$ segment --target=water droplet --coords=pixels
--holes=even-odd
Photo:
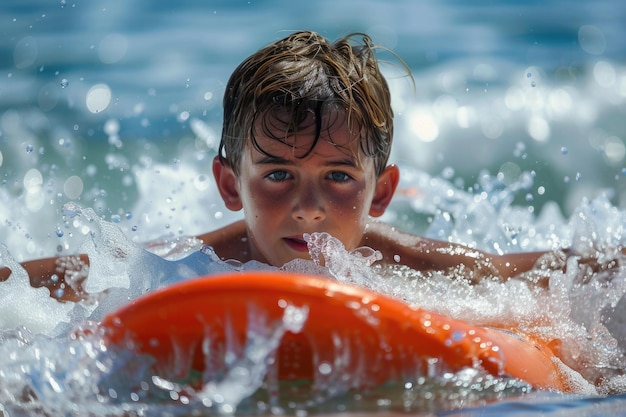
[[[72,147],[71,146],[71,139],[61,138],[58,140],[58,144],[63,147],[66,148]]]
[[[60,86],[61,84],[61,88],[65,88],[69,86],[69,81],[65,78],[64,77],[61,81]]]
[[[532,73],[530,72],[528,72],[526,76],[528,77],[526,78],[531,78],[532,77]]]
[[[445,167],[442,171],[441,175],[442,175],[443,178],[449,180],[453,178],[455,174],[455,172],[454,168],[450,167]]]
[[[62,231],[60,227],[57,227],[55,231],[56,234],[59,238],[64,236],[64,232]]]
[[[534,81],[531,82],[531,87],[536,87],[536,82]]]
[[[105,110],[109,105],[111,101],[112,97],[112,93],[108,85],[100,83],[102,84],[97,84],[91,87],[87,93],[86,99],[86,103],[88,110],[92,113],[96,114],[101,112]]]
[[[67,204],[63,206],[63,212],[65,217],[69,218],[73,218],[81,214],[81,207],[74,203],[67,203]]]
[[[191,114],[187,111],[182,111],[178,116],[178,120],[181,122],[187,121],[189,119],[190,115]]]
[[[120,128],[120,124],[118,120],[114,119],[110,119],[105,122],[103,129],[104,127],[104,132],[109,136],[113,136],[119,134]]]
[[[568,153],[568,149],[565,147],[561,147],[561,152],[563,155],[567,155]]]
[[[322,362],[318,367],[319,372],[323,375],[327,375],[331,373],[332,371],[332,366],[328,363],[326,362]]]

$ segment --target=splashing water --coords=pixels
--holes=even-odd
[[[382,254],[368,247],[363,247],[355,249],[351,251],[347,251],[340,240],[325,232],[318,233],[304,234],[304,239],[307,243],[312,261],[317,265],[325,265],[332,276],[343,282],[355,281],[365,285],[366,282],[374,280],[375,274],[371,268],[371,265],[382,259]]]
[[[538,263],[537,269],[507,282],[486,279],[476,284],[456,271],[423,273],[400,266],[387,267],[381,266],[368,267],[378,256],[375,252],[367,257],[347,251],[338,240],[324,233],[313,234],[308,237],[312,259],[318,263],[324,262],[332,276],[341,281],[363,286],[405,301],[409,304],[465,320],[478,325],[509,329],[553,346],[565,363],[576,371],[572,376],[579,392],[606,394],[625,391],[624,378],[626,339],[625,314],[626,274],[624,254],[618,249],[623,243],[623,224],[624,214],[611,205],[605,197],[584,202],[572,216],[567,228],[571,233],[571,250],[574,255],[567,259],[559,252],[549,252]],[[562,262],[565,271],[540,269],[542,264],[556,262]],[[597,258],[597,265],[593,267],[584,261]],[[521,231],[517,236],[525,239]]]
[[[301,392],[268,379],[277,343],[286,331],[296,332],[306,320],[306,311],[287,305],[282,322],[271,324],[252,311],[246,347],[230,346],[231,359],[222,365],[221,377],[204,376],[202,388],[196,389],[167,378],[149,375],[153,359],[106,347],[94,323],[107,314],[143,294],[178,281],[212,273],[245,270],[278,269],[254,262],[239,264],[220,261],[213,251],[193,239],[164,239],[146,246],[150,251],[128,239],[115,222],[106,222],[92,210],[70,203],[64,206],[64,220],[86,237],[78,249],[90,257],[89,278],[84,286],[90,297],[77,303],[60,303],[51,299],[46,290],[30,288],[27,275],[3,247],[2,262],[16,271],[2,286],[2,325],[0,370],[6,381],[0,387],[0,401],[10,415],[17,410],[40,411],[59,416],[78,407],[81,411],[101,415],[129,412],[151,414],[164,409],[176,415],[191,409],[229,413],[247,410],[280,410],[337,411],[350,404],[357,409],[437,410],[525,395],[533,390],[526,384],[514,380],[492,377],[476,370],[412,380],[357,394],[343,380],[328,377],[337,373],[332,362],[318,363],[318,382]],[[504,190],[484,184],[504,201],[500,204],[480,203],[486,198],[456,190],[450,199],[452,185],[423,178],[436,192],[449,196],[436,211],[454,240],[455,230],[473,230],[473,236],[483,236],[475,245],[484,249],[551,249],[554,242],[571,246],[573,255],[568,259],[548,252],[546,262],[564,262],[564,271],[545,271],[539,267],[530,274],[504,282],[486,280],[472,286],[469,281],[443,272],[421,273],[402,266],[379,266],[380,254],[366,247],[348,252],[339,241],[324,232],[306,236],[313,261],[295,260],[284,266],[283,270],[326,275],[347,283],[363,286],[417,306],[480,325],[505,328],[549,344],[559,351],[565,366],[572,368],[572,383],[584,394],[625,392],[626,384],[623,375],[626,332],[623,296],[626,291],[622,253],[617,249],[623,242],[624,214],[603,197],[582,203],[568,221],[551,215],[548,208],[539,221],[525,220],[523,227],[514,227],[516,212]],[[481,221],[483,210],[501,219],[499,228]],[[597,257],[600,267],[592,271],[590,265],[576,260]],[[470,200],[477,215],[463,217],[460,207],[470,207]],[[544,247],[531,246],[532,237],[541,236]],[[369,315],[374,326],[377,318],[364,309],[363,315]],[[340,350],[350,348],[339,341]]]

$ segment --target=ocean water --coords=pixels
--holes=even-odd
[[[41,290],[30,289],[19,274],[0,284],[0,358],[0,408],[7,416],[44,410],[50,415],[119,413],[156,414],[165,407],[174,415],[187,412],[174,406],[95,395],[101,376],[79,379],[76,374],[97,371],[83,364],[99,346],[93,340],[67,340],[70,329],[100,317],[131,298],[168,282],[168,277],[148,283],[136,279],[136,271],[158,270],[160,262],[138,249],[140,244],[154,240],[153,251],[176,260],[198,248],[184,238],[213,229],[242,216],[224,209],[212,181],[210,169],[221,127],[221,97],[229,74],[239,62],[260,47],[297,29],[313,29],[331,38],[359,31],[400,55],[412,70],[415,87],[390,53],[381,55],[394,98],[396,131],[392,161],[402,168],[401,188],[384,219],[403,229],[496,252],[542,250],[573,246],[582,254],[600,255],[605,262],[622,259],[613,248],[624,244],[626,161],[626,6],[617,0],[585,1],[468,2],[456,1],[320,1],[316,2],[187,0],[175,3],[142,1],[3,1],[0,8],[0,235],[2,263],[87,251],[95,261],[90,292],[115,294],[86,306],[51,302]],[[626,406],[623,351],[626,341],[624,302],[626,275],[619,265],[590,278],[581,273],[551,274],[548,295],[530,293],[514,285],[466,287],[435,277],[429,285],[415,289],[412,271],[402,271],[393,288],[376,286],[378,281],[360,283],[394,295],[413,284],[410,302],[483,325],[531,316],[546,326],[525,331],[561,337],[570,349],[569,363],[590,384],[576,395],[536,392],[521,395],[513,382],[503,396],[485,389],[462,396],[444,383],[440,402],[392,400],[415,392],[402,387],[374,393],[367,399],[332,398],[307,410],[312,413],[346,411],[391,411],[449,415],[561,415],[575,410],[581,415],[616,415]],[[114,256],[116,247],[125,247],[132,256],[122,262]],[[228,270],[232,265],[212,265],[213,270]],[[196,404],[196,412],[217,412]],[[452,292],[459,298],[454,302],[442,295]],[[456,374],[453,385],[468,377]],[[355,263],[347,253],[341,262]]]

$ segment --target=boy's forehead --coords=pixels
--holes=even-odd
[[[286,132],[297,130],[304,133],[317,130],[331,132],[348,127],[349,121],[348,112],[343,109],[331,104],[325,105],[321,108],[292,109],[288,107],[275,106],[266,111],[257,118],[257,130],[259,124],[263,125],[262,128],[270,128],[273,136],[285,136]]]
[[[284,141],[273,138],[263,137],[257,138],[258,149],[250,144],[246,145],[248,150],[260,158],[267,156],[283,159],[292,159],[290,158],[305,159],[311,156],[319,156],[327,158],[333,158],[341,155],[355,160],[355,166],[358,158],[358,147],[354,146],[344,146],[339,142],[322,137],[314,143],[313,136],[299,135],[297,136],[288,138]]]
[[[254,139],[261,149],[271,154],[278,152],[284,152],[288,151],[297,155],[306,151],[319,148],[318,144],[328,144],[352,153],[358,153],[362,133],[356,124],[349,122],[346,112],[342,111],[334,111],[316,115],[312,112],[306,112],[296,127],[289,123],[290,117],[282,113],[271,112],[258,119],[254,131]]]

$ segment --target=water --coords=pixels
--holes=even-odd
[[[400,165],[403,175],[400,192],[385,219],[404,229],[497,252],[574,247],[582,253],[601,252],[607,262],[620,256],[611,249],[623,243],[625,166],[624,119],[626,92],[626,7],[618,0],[585,2],[553,1],[506,2],[410,1],[383,2],[187,1],[175,3],[139,1],[6,1],[0,7],[0,197],[0,230],[3,264],[45,256],[87,252],[94,260],[89,292],[109,294],[82,304],[52,302],[44,289],[30,289],[23,274],[1,283],[0,402],[10,416],[44,408],[49,413],[134,413],[185,412],[159,398],[137,398],[106,377],[132,359],[103,353],[97,338],[89,336],[90,321],[174,277],[239,267],[206,262],[201,252],[181,263],[165,263],[134,245],[160,238],[152,250],[171,259],[183,257],[199,247],[182,237],[205,232],[240,217],[223,208],[209,172],[221,124],[221,98],[227,77],[241,60],[260,47],[295,29],[314,29],[331,38],[362,30],[403,57],[414,72],[415,91],[396,64],[384,66],[393,88],[397,127],[392,160]],[[413,381],[414,386],[440,386],[438,390],[388,386],[372,393],[346,393],[306,407],[310,412],[367,411],[407,411],[450,415],[527,414],[560,415],[574,410],[584,415],[618,414],[624,407],[624,285],[621,266],[591,277],[576,273],[547,275],[550,291],[538,294],[524,285],[488,283],[473,287],[435,275],[419,281],[411,271],[384,271],[365,267],[345,253],[338,268],[357,268],[367,280],[357,283],[478,324],[519,323],[522,331],[563,339],[568,363],[592,383],[576,396],[542,392],[520,393],[525,388],[509,381],[492,381],[462,394],[453,389],[481,375],[452,375],[449,380]],[[201,402],[230,391],[216,381],[215,390],[189,399]],[[425,392],[439,394],[437,402],[418,397]],[[115,256],[120,245],[130,255],[124,260]],[[85,336],[70,338],[77,325]],[[238,411],[254,410],[245,400]],[[108,382],[112,390],[96,395]]]

